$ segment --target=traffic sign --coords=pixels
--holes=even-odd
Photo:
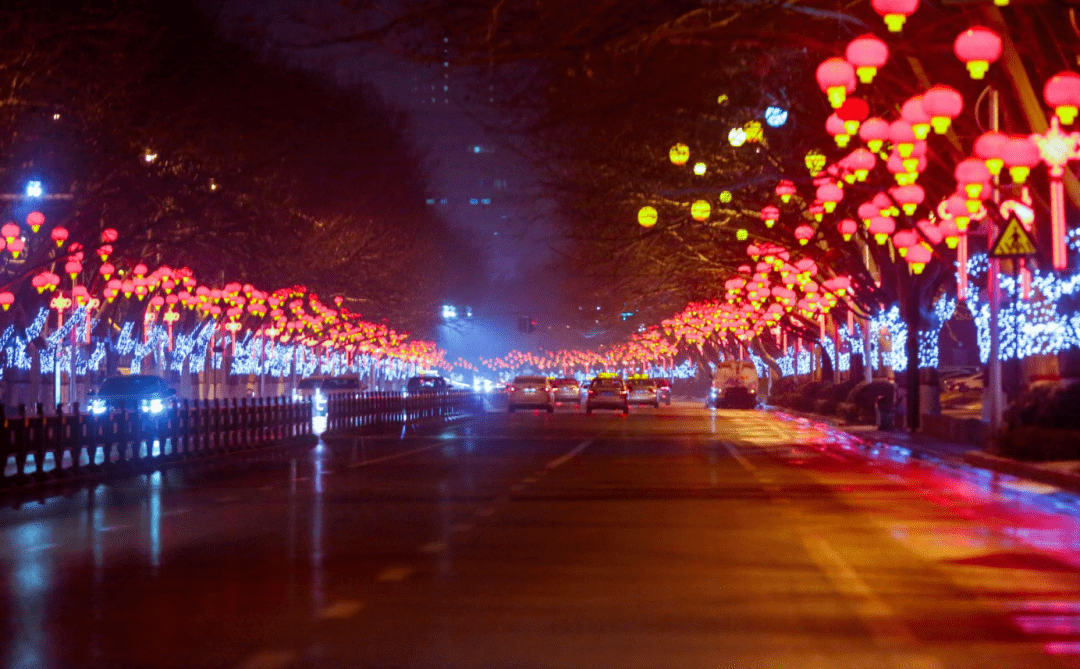
[[[1021,223],[1014,212],[1009,218],[1004,230],[994,242],[991,247],[989,255],[995,258],[1015,258],[1032,256],[1036,254],[1037,250],[1031,235]]]

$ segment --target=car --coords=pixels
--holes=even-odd
[[[158,417],[174,406],[176,391],[168,386],[164,379],[156,375],[138,375],[115,376],[106,378],[96,391],[91,391],[89,404],[91,414],[98,416],[119,412],[123,410],[136,411],[147,417]]]
[[[451,388],[444,377],[432,375],[423,375],[409,378],[406,383],[405,392],[406,396],[421,394],[437,393],[446,391]]]
[[[299,381],[292,395],[295,400],[311,400],[313,407],[313,416],[318,417],[326,416],[328,409],[328,398],[333,395],[358,393],[366,388],[356,377],[309,377]]]
[[[976,371],[964,370],[964,371],[948,375],[942,374],[941,379],[941,384],[942,388],[945,392],[958,393],[980,390],[984,387],[984,377],[982,371]]]
[[[552,414],[554,410],[553,389],[547,377],[542,376],[516,376],[507,388],[508,412],[512,413],[519,408],[541,408]]]
[[[650,405],[658,409],[660,404],[656,384],[652,378],[636,376],[630,378],[628,382],[628,404],[637,405]]]
[[[655,379],[657,390],[658,400],[662,402],[667,406],[671,406],[672,396],[672,392],[670,382],[666,379]]]
[[[622,378],[617,376],[598,376],[590,382],[586,399],[586,414],[591,415],[594,409],[610,409],[621,410],[623,414],[629,414],[628,389]]]
[[[753,363],[749,361],[728,360],[718,364],[710,390],[709,405],[718,408],[754,409],[757,405],[758,375]]]
[[[554,385],[553,402],[556,404],[564,403],[577,404],[581,404],[581,389],[577,379],[571,378],[564,378],[560,379],[556,379],[553,384]]]

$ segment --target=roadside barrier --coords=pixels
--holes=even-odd
[[[277,397],[199,401],[180,400],[157,415],[150,415],[136,407],[98,415],[81,413],[77,402],[72,413],[66,414],[58,407],[56,415],[45,415],[43,406],[38,404],[34,413],[28,413],[24,404],[19,406],[16,415],[10,417],[0,405],[0,455],[4,467],[0,488],[10,488],[49,481],[109,476],[150,470],[169,462],[257,449],[306,437],[312,442],[312,403]]]
[[[424,419],[478,413],[483,411],[481,396],[469,391],[452,390],[409,394],[394,392],[343,393],[330,395],[327,399],[327,433],[360,428],[376,428],[382,425],[409,423]]]

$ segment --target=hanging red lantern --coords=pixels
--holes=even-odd
[[[922,96],[915,96],[910,98],[902,105],[901,114],[902,119],[910,124],[917,140],[925,140],[930,132],[931,126],[931,116],[925,109]]]
[[[102,231],[101,236],[101,241],[105,243],[112,243],[118,240],[118,233],[115,229],[109,228]]]
[[[776,221],[779,219],[780,213],[779,209],[774,205],[768,205],[761,210],[761,217],[767,228],[772,228]]]
[[[61,247],[68,238],[69,234],[67,229],[63,227],[56,227],[51,231],[50,236],[52,240],[56,242],[57,246]]]
[[[817,198],[822,203],[825,213],[832,213],[835,209],[837,205],[843,198],[844,194],[842,189],[833,183],[828,183],[818,187],[816,192]]]
[[[847,135],[854,135],[858,133],[861,122],[867,119],[869,112],[869,106],[865,101],[859,98],[847,98],[843,104],[836,111],[836,116],[840,118],[844,123],[845,131]]]
[[[793,195],[796,193],[796,188],[794,183],[789,180],[781,180],[777,185],[774,192],[780,197],[782,202],[788,203]]]
[[[916,232],[912,230],[907,229],[896,231],[892,237],[893,245],[897,250],[901,257],[906,257],[909,248],[915,245],[918,240],[918,236]]]
[[[858,217],[862,220],[865,226],[869,226],[872,219],[880,215],[879,207],[872,202],[867,202],[860,205],[857,210]]]
[[[835,142],[838,147],[842,148],[846,147],[850,139],[850,135],[846,133],[846,128],[844,122],[838,115],[834,113],[829,116],[826,121],[825,126],[826,131],[833,137]]]
[[[865,84],[870,84],[877,72],[878,68],[882,67],[888,60],[889,52],[887,44],[872,34],[868,34],[857,38],[851,41],[845,51],[846,60],[855,66],[857,75],[860,81]]]
[[[907,18],[918,8],[919,0],[872,0],[873,9],[882,16],[890,32],[900,32]]]
[[[979,199],[985,184],[990,181],[991,175],[983,160],[969,158],[959,162],[954,171],[954,175],[958,184],[968,197],[968,201]]]
[[[74,280],[77,276],[82,270],[82,265],[80,262],[72,260],[65,263],[65,272]]]
[[[1070,71],[1064,71],[1053,76],[1045,83],[1043,92],[1046,103],[1055,109],[1055,113],[1061,122],[1068,125],[1073,123],[1080,107],[1080,74]]]
[[[108,281],[115,272],[115,267],[111,264],[106,262],[101,265],[99,269],[99,273]]]
[[[845,241],[850,241],[852,237],[858,230],[858,225],[853,219],[847,218],[849,219],[844,219],[838,223],[838,230]]]
[[[862,123],[859,131],[859,135],[862,140],[867,143],[869,150],[875,153],[881,150],[884,141],[889,138],[890,124],[883,119],[876,117],[868,119]]]
[[[902,159],[910,157],[912,149],[917,138],[911,124],[903,119],[900,119],[890,124],[889,129],[889,139],[896,149]]]
[[[902,210],[909,216],[913,215],[918,206],[925,200],[925,191],[921,186],[915,185],[908,185],[895,187],[890,189],[890,193],[895,200],[899,203]]]
[[[43,293],[49,285],[49,274],[47,271],[43,271],[32,278],[31,282],[33,287],[37,290],[39,294]]]
[[[848,156],[846,161],[848,166],[853,170],[855,178],[859,181],[865,181],[870,171],[876,166],[877,160],[876,156],[870,151],[861,147],[856,149]]]
[[[966,195],[958,193],[948,197],[944,204],[945,214],[952,219],[960,232],[963,233],[967,231],[971,213],[968,207]]]
[[[869,228],[869,232],[874,236],[875,240],[879,245],[883,245],[895,231],[895,221],[890,217],[885,217],[879,216],[872,219]]]
[[[21,229],[17,224],[9,222],[0,227],[0,235],[3,236],[7,243],[9,243],[18,238],[21,237]]]
[[[1032,168],[1039,164],[1041,157],[1038,146],[1027,137],[1010,137],[1005,143],[1002,149],[1002,157],[1004,165],[1008,167],[1010,176],[1015,183],[1024,184]]]
[[[8,291],[0,292],[0,306],[6,312],[14,302],[15,298],[14,294]]]
[[[816,78],[820,88],[827,96],[831,105],[834,109],[840,107],[846,99],[846,94],[854,91],[856,78],[854,67],[846,60],[834,57],[823,61],[816,70]]]
[[[923,245],[917,244],[909,249],[906,255],[906,259],[911,269],[914,274],[921,274],[932,258],[932,254],[930,249]]]
[[[820,222],[822,219],[825,212],[825,208],[823,203],[817,200],[816,200],[810,204],[807,211],[813,216],[816,221]]]
[[[948,219],[940,222],[937,228],[943,237],[946,244],[949,249],[956,249],[961,233],[954,220]]]
[[[943,85],[936,85],[923,94],[923,108],[931,117],[931,124],[937,134],[943,134],[947,131],[952,121],[963,111],[963,98],[961,94],[951,87]]]
[[[39,211],[32,211],[27,215],[26,220],[27,225],[31,228],[32,232],[37,233],[45,221],[45,217],[43,213]]]
[[[976,156],[984,161],[990,174],[994,176],[999,175],[1004,164],[1003,155],[1003,150],[1009,138],[1005,133],[994,131],[988,131],[977,138],[974,145],[974,152]]]
[[[7,243],[7,248],[11,253],[13,257],[17,259],[25,247],[25,242],[20,238],[16,238]]]
[[[803,224],[795,228],[794,235],[800,245],[806,245],[813,236],[815,231],[814,228],[807,224]]]
[[[994,31],[977,25],[959,34],[954,42],[954,52],[959,59],[965,63],[972,79],[980,80],[984,78],[990,64],[997,61],[1002,52],[1002,40]]]

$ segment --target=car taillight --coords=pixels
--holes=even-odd
[[[507,387],[507,391],[510,392],[514,392],[517,390],[516,387],[512,386],[512,385]]]
[[[593,389],[590,389],[588,392],[589,395],[596,395],[597,393],[597,391]]]

